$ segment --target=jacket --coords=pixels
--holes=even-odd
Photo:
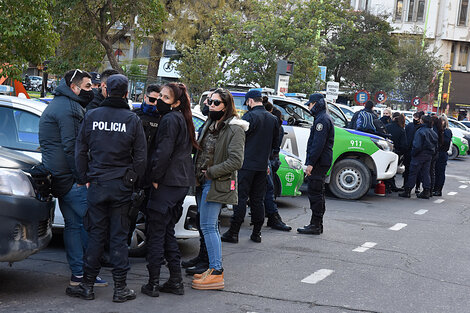
[[[392,121],[392,122],[388,124],[385,126],[387,131],[387,132],[391,134],[391,139],[393,142],[395,151],[394,152],[399,155],[403,155],[406,151],[408,146],[407,140],[406,133],[404,129],[400,127],[396,121]]]
[[[246,170],[261,171],[267,171],[269,159],[273,150],[276,150],[279,146],[279,124],[277,118],[269,112],[265,110],[264,106],[255,106],[252,110],[245,113],[242,119],[249,123],[249,128],[246,132],[244,162],[242,168]]]
[[[93,109],[98,108],[105,99],[106,98],[102,95],[102,91],[100,87],[99,89],[94,89],[94,97],[92,101],[86,106],[86,112],[87,112]]]
[[[450,148],[451,142],[452,144],[452,139],[453,135],[451,130],[447,128],[444,130],[442,144],[440,141],[438,144],[438,151],[443,152],[447,152]]]
[[[192,144],[189,133],[183,114],[177,110],[173,110],[162,116],[155,138],[155,149],[152,154],[150,172],[150,177],[152,182],[169,186],[186,187],[195,186],[195,179],[194,168],[191,157],[192,149]]]
[[[406,138],[407,138],[408,150],[410,154],[411,152],[411,151],[415,134],[420,124],[419,124],[410,123],[405,126]]]
[[[243,166],[245,143],[245,133],[249,128],[249,123],[236,117],[233,117],[223,122],[224,124],[220,130],[216,143],[214,154],[214,165],[208,168],[206,174],[211,181],[211,186],[206,199],[208,201],[234,205],[238,203],[238,192],[237,171]],[[205,124],[198,141],[200,144],[212,121],[209,119]],[[198,152],[194,157],[197,158]]]
[[[371,109],[366,109],[366,108],[362,110],[360,110],[358,115],[357,117],[355,129],[361,131],[366,132],[375,133],[377,129],[373,121],[378,119],[376,115]]]
[[[438,139],[438,136],[435,131],[431,128],[423,124],[421,124],[418,128],[415,134],[411,154],[412,157],[415,157],[419,155],[428,155],[432,157],[436,151]]]
[[[80,180],[75,164],[75,143],[83,117],[85,112],[84,107],[86,104],[83,99],[74,93],[66,84],[63,78],[59,85],[55,90],[55,97],[49,104],[44,111],[41,116],[39,124],[39,140],[42,157],[42,161],[47,170],[52,174],[52,192],[55,197],[60,197],[66,194],[71,188],[74,183],[78,183],[83,184],[85,181]]]
[[[101,106],[86,113],[84,120],[77,138],[75,151],[76,167],[79,173],[81,181],[90,182],[100,182],[124,177],[127,171],[132,170],[140,177],[144,176],[147,156],[147,152],[145,139],[140,119],[134,113],[130,111],[127,103],[125,99],[117,97],[108,97],[101,104]]]
[[[334,142],[334,124],[326,110],[326,105],[324,101],[316,103],[311,112],[315,119],[310,131],[310,135],[307,144],[307,150],[306,165],[312,165],[314,168],[319,166],[324,167],[330,167],[332,162],[332,150]]]

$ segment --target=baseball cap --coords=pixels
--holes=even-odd
[[[309,96],[309,99],[307,103],[304,104],[307,106],[311,103],[316,102],[317,102],[321,99],[324,99],[324,96],[320,93],[314,93]]]
[[[125,76],[121,74],[116,74],[110,76],[107,81],[107,89],[108,95],[117,96],[122,96],[126,94],[128,90],[128,78]]]
[[[101,81],[101,75],[99,73],[95,72],[90,72],[90,75],[93,77],[91,78],[92,84],[99,84]]]
[[[245,102],[250,98],[262,98],[262,95],[260,91],[258,90],[252,90],[248,91],[245,95]]]

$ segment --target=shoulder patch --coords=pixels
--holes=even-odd
[[[318,123],[316,126],[316,130],[318,131],[322,131],[323,129],[323,124],[322,123]]]

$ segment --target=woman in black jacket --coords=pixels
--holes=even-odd
[[[435,181],[433,193],[433,196],[442,196],[442,189],[444,185],[445,179],[445,173],[448,157],[447,151],[449,150],[452,140],[453,135],[451,131],[448,126],[448,121],[446,116],[442,115],[438,120],[436,124],[437,128],[438,140],[438,152],[437,159],[435,165]]]
[[[385,126],[387,131],[391,136],[391,140],[393,141],[394,147],[394,151],[399,157],[400,160],[405,153],[407,149],[407,139],[405,129],[405,119],[404,115],[398,112],[394,112],[392,118],[392,122]],[[395,181],[395,177],[385,181],[387,189],[393,192],[400,192],[404,190],[397,187]]]
[[[180,253],[175,236],[174,228],[182,213],[182,204],[190,186],[195,184],[194,169],[191,156],[193,148],[199,148],[195,136],[195,131],[192,119],[189,98],[185,84],[170,83],[162,87],[157,103],[157,109],[162,116],[155,138],[155,149],[152,155],[150,176],[153,186],[147,206],[147,235],[148,251],[147,256],[149,276],[149,282],[141,288],[142,293],[155,297],[159,295],[159,291],[181,295],[184,294],[181,271],[180,258]],[[170,273],[170,279],[159,288],[160,268],[165,256]]]

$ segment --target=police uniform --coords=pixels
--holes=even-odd
[[[313,126],[311,128],[309,139],[308,138],[306,165],[313,167],[311,175],[306,177],[308,184],[308,196],[312,213],[310,224],[296,230],[300,233],[313,234],[319,234],[323,232],[323,216],[325,212],[325,186],[324,188],[325,177],[331,165],[332,159],[332,150],[334,142],[334,125],[329,115],[326,110],[326,104],[322,95],[317,93],[311,95],[307,104],[315,103],[311,111],[312,115],[315,117]]]
[[[108,234],[110,241],[110,261],[113,266],[112,272],[115,285],[113,301],[122,302],[135,298],[135,293],[126,287],[126,277],[130,267],[128,259],[128,250],[127,243],[129,227],[128,216],[133,188],[133,184],[139,176],[144,176],[146,161],[146,144],[141,122],[135,113],[131,112],[124,96],[127,92],[128,80],[124,75],[117,74],[109,77],[107,84],[109,97],[104,100],[99,108],[89,111],[85,116],[77,139],[75,158],[78,172],[82,175],[82,181],[89,182],[88,195],[88,211],[85,222],[89,235],[88,247],[86,253],[84,269],[84,278],[79,286],[67,288],[67,294],[87,299],[93,298],[93,283],[101,268],[100,260]]]

